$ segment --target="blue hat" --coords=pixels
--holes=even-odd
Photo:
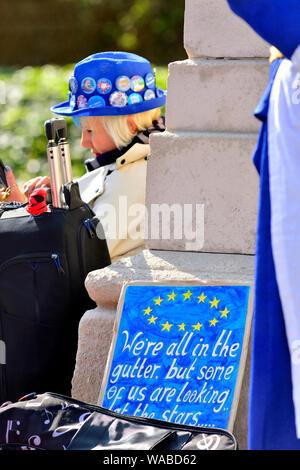
[[[286,58],[290,59],[298,46],[300,45],[300,0],[228,0],[229,5],[234,12],[243,19],[265,40],[278,49]]]
[[[91,55],[76,64],[73,77],[69,79],[69,100],[52,107],[51,111],[59,115],[76,117],[87,116],[124,115],[138,113],[160,107],[166,103],[166,92],[156,87],[156,81],[149,61],[135,54],[123,52],[105,52]]]

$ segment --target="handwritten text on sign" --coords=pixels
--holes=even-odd
[[[237,285],[213,286],[170,286],[127,286],[117,338],[102,406],[124,414],[154,418],[182,424],[226,428],[228,421],[236,383],[242,349],[248,305],[250,287]]]

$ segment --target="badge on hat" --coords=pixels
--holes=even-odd
[[[69,90],[70,90],[72,94],[76,93],[76,92],[78,88],[78,83],[76,78],[75,77],[71,77],[69,80]]]
[[[92,96],[88,101],[88,106],[91,107],[101,107],[106,106],[105,100],[100,96]]]
[[[130,79],[128,76],[124,75],[122,75],[117,78],[115,82],[115,87],[116,85],[117,90],[124,92],[130,89]]]
[[[81,109],[87,107],[87,101],[86,97],[83,96],[85,95],[79,95],[77,99],[77,105],[79,109]]]
[[[82,91],[83,91],[87,94],[90,94],[94,92],[96,88],[96,81],[91,77],[86,77],[81,81],[81,85]]]
[[[155,76],[151,73],[147,73],[145,77],[145,83],[148,88],[152,88],[151,89],[155,87]]]
[[[135,92],[139,92],[143,90],[145,86],[145,84],[144,80],[141,76],[137,75],[136,75],[131,78],[131,89]]]
[[[143,100],[142,96],[138,93],[131,93],[128,98],[128,104],[134,104],[142,102]]]
[[[100,94],[107,94],[111,91],[112,87],[112,84],[110,80],[106,78],[100,78],[97,82],[97,89]]]
[[[109,98],[109,103],[110,101],[111,106],[118,107],[123,107],[127,105],[128,99],[126,93],[119,91],[117,93],[117,91],[113,93],[112,93]]]
[[[144,100],[147,100],[145,101],[152,99],[156,98],[155,97],[155,94],[153,90],[151,89],[147,89],[144,94]]]
[[[76,104],[76,97],[74,93],[73,96],[72,94],[69,101],[69,105],[72,110],[75,108]]]

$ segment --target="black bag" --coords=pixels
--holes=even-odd
[[[87,404],[74,399],[51,393],[45,393],[41,395],[32,394],[16,403],[3,405],[0,409],[0,449],[5,450],[102,450],[133,450],[166,451],[179,450],[183,451],[216,450],[237,450],[238,446],[234,436],[230,432],[215,428],[205,428],[176,424],[154,419],[122,415],[104,408]]]
[[[81,317],[86,310],[95,307],[88,295],[83,282],[88,272],[110,265],[110,258],[105,238],[99,239],[96,235],[96,227],[99,222],[90,207],[81,200],[77,183],[70,183],[63,188],[68,209],[49,206],[51,210],[36,217],[31,216],[22,207],[10,210],[14,205],[9,204],[0,211],[0,381],[0,402],[8,400],[16,401],[20,396],[27,394],[34,390],[40,394],[49,389],[53,389],[62,394],[71,395],[71,382],[75,364],[78,334],[78,325]]]

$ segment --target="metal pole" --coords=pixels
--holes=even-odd
[[[55,130],[53,129],[52,120],[45,121],[45,128],[46,136],[48,139],[47,151],[48,161],[50,172],[50,178],[52,198],[52,203],[54,207],[62,207],[61,193],[62,181],[61,171],[60,164],[60,159],[58,147],[55,141]]]
[[[59,139],[58,144],[59,151],[61,160],[62,169],[62,173],[63,185],[72,181],[72,170],[70,152],[69,148],[69,144],[66,137],[67,135],[67,128],[66,123],[63,119],[63,125],[57,129],[57,134]]]

